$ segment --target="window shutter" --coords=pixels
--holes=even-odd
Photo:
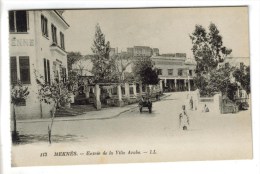
[[[27,32],[27,15],[26,11],[16,11],[16,16],[15,14],[16,18],[16,28],[17,32]]]
[[[29,11],[26,11],[26,16],[27,26],[27,30],[29,30],[30,29],[29,24]]]
[[[52,23],[51,27],[52,31],[52,39],[53,43],[56,43],[57,45],[57,39],[56,32],[56,28]]]
[[[14,11],[9,11],[9,32],[15,32],[15,22],[14,15]]]
[[[20,79],[22,83],[26,84],[30,84],[30,66],[29,57],[27,56],[21,56],[19,57],[20,73]]]
[[[45,83],[49,82],[48,81],[47,76],[47,63],[45,58],[43,59],[44,61],[44,75]]]
[[[45,16],[41,15],[41,27],[42,33],[44,36],[44,17]]]
[[[48,84],[50,84],[50,64],[48,59],[47,62],[47,66],[48,80]]]
[[[11,64],[10,62],[11,66],[11,69],[10,67],[11,73],[10,71],[11,77],[11,84],[16,84],[17,82],[17,62],[16,57],[11,57]]]
[[[45,19],[45,25],[46,35],[48,38],[48,21],[46,17]]]

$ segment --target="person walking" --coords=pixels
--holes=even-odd
[[[179,115],[179,128],[181,128],[183,130],[187,130],[189,125],[190,125],[190,122],[189,117],[186,110],[185,105],[182,105],[182,110],[180,114]]]
[[[192,95],[189,102],[190,106],[190,109],[193,110],[193,100]]]

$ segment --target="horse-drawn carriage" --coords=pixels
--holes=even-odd
[[[152,111],[152,102],[149,96],[142,96],[141,100],[139,102],[139,109],[141,114],[143,110],[143,108],[148,108],[150,114]]]

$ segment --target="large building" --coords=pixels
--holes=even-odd
[[[67,54],[65,50],[65,33],[69,26],[69,25],[62,16],[63,10],[47,10],[27,11],[21,10],[17,11],[9,11],[9,29],[10,33],[9,38],[10,55],[11,69],[11,84],[16,84],[18,79],[19,80],[28,87],[30,93],[27,99],[19,104],[16,108],[17,119],[22,118],[26,119],[31,118],[50,117],[50,107],[46,104],[41,105],[37,96],[38,88],[34,73],[35,69],[39,75],[42,75],[46,83],[51,83],[51,80],[67,80]]]
[[[169,91],[167,92],[174,91],[179,91],[192,90],[194,89],[194,85],[193,78],[195,75],[196,61],[188,58],[186,58],[186,53],[177,53],[173,54],[167,54],[159,56],[153,56],[152,59],[156,68],[158,69],[158,74],[161,81],[160,82],[164,92]]]

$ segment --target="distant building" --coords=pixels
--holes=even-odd
[[[118,54],[118,48],[110,48],[109,56],[110,54],[110,56],[114,56],[114,55]]]
[[[16,108],[17,116],[18,119],[40,118],[41,116],[46,117],[50,117],[50,106],[46,104],[41,105],[39,99],[37,97],[38,88],[34,74],[34,70],[37,70],[40,75],[42,75],[46,83],[51,83],[51,79],[58,80],[67,80],[67,53],[65,49],[65,31],[69,28],[69,24],[65,20],[62,15],[63,11],[51,10],[38,10],[30,11],[21,10],[17,11],[9,11],[9,38],[11,73],[11,84],[16,84],[19,79],[24,85],[28,86],[30,93],[26,101],[22,101]],[[41,112],[41,107],[42,105],[42,115]]]
[[[159,53],[159,49],[157,48],[153,48],[153,56],[159,56],[160,54]]]
[[[134,57],[142,57],[140,56],[147,57],[151,57],[153,55],[159,55],[159,49],[157,48],[151,48],[147,46],[135,46],[132,48],[127,48],[127,53]]]
[[[168,53],[166,54],[161,54],[161,56],[169,57],[173,57],[186,58],[186,53]]]
[[[132,57],[134,54],[134,48],[127,48],[127,53],[131,55]]]
[[[248,57],[227,57],[223,60],[225,61],[218,64],[219,67],[223,66],[228,63],[232,66],[239,67],[243,64],[243,65],[248,66],[250,65],[250,58]]]

